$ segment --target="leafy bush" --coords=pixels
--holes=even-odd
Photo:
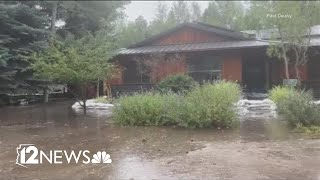
[[[137,94],[130,96],[125,96],[120,98],[118,104],[114,109],[114,114],[113,119],[114,117],[115,122],[119,123],[123,125],[137,126],[158,125],[162,125],[162,119],[163,115],[164,103],[162,95],[155,93],[148,93],[144,94]]]
[[[269,93],[269,96],[271,100],[275,102],[277,104],[285,99],[289,98],[290,96],[295,94],[295,90],[294,89],[287,86],[278,86],[274,87]]]
[[[123,125],[175,125],[183,127],[189,127],[193,128],[202,127],[211,127],[230,128],[238,125],[234,108],[234,103],[240,98],[240,89],[238,84],[229,82],[222,81],[214,84],[207,84],[193,89],[185,95],[177,94],[170,92],[163,94],[156,93],[138,94],[131,96],[120,98],[119,102],[119,106],[116,107],[114,113],[114,120]]]
[[[185,102],[183,108],[177,108],[181,109],[182,113],[180,113],[181,117],[177,121],[179,126],[188,127],[216,127],[227,128],[236,126],[237,124],[236,114],[234,108],[234,103],[238,101],[240,96],[240,88],[238,84],[229,82],[221,81],[214,84],[206,84],[200,87],[195,88],[195,89],[186,95]]]
[[[299,91],[293,89],[287,88],[276,88],[271,91],[271,99],[273,99],[277,105],[278,109],[278,113],[283,116],[290,126],[295,127],[299,125],[305,126],[320,125],[320,108],[315,104],[311,101],[313,100],[311,92]]]
[[[161,92],[166,92],[171,91],[175,93],[182,93],[186,92],[190,90],[198,84],[192,77],[186,75],[180,74],[176,75],[169,76],[157,84],[157,89]]]
[[[295,132],[302,133],[307,136],[312,138],[319,139],[320,137],[320,126],[313,126],[313,125],[309,127],[306,127],[300,124],[298,124],[296,128],[294,130]]]

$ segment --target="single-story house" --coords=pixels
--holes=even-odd
[[[278,59],[269,57],[266,52],[270,42],[270,33],[261,31],[253,33],[249,31],[241,32],[197,22],[191,23],[184,23],[164,32],[132,45],[127,48],[121,49],[113,59],[121,70],[117,76],[108,82],[111,86],[113,93],[132,91],[151,88],[159,81],[169,75],[181,73],[187,74],[194,78],[198,82],[210,81],[222,79],[239,82],[246,91],[260,92],[264,92],[275,85],[281,84],[285,76],[284,62]],[[311,51],[315,52],[310,54],[308,64],[300,67],[300,74],[303,84],[309,87],[317,88],[320,84],[320,56],[316,53],[320,46],[320,30],[315,28],[312,32],[312,36]],[[292,64],[290,70],[290,76],[295,78],[295,71]],[[145,66],[148,66],[149,70],[144,73]],[[149,63],[141,64],[144,60]]]

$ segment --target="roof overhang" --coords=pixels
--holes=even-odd
[[[266,47],[270,45],[269,42],[252,40],[248,41],[227,41],[223,42],[203,43],[197,43],[181,44],[175,45],[153,46],[145,46],[141,47],[124,49],[120,49],[117,54],[118,55],[124,55],[145,54],[166,53],[188,52],[204,51],[219,50],[236,49],[251,48],[262,47]]]

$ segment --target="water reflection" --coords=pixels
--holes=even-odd
[[[92,110],[88,110],[86,114],[81,110],[76,111],[71,108],[73,102],[58,102],[46,104],[40,104],[28,106],[21,106],[13,107],[15,106],[0,108],[0,125],[5,126],[15,125],[20,124],[28,126],[37,127],[65,127],[63,126],[74,128],[95,127],[100,125],[96,123],[101,119],[106,120],[110,116],[110,112],[101,110],[99,111]],[[108,120],[103,122],[108,123]]]

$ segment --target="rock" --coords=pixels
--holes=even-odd
[[[174,162],[174,160],[170,160],[166,163],[168,164],[172,164],[170,163]]]

